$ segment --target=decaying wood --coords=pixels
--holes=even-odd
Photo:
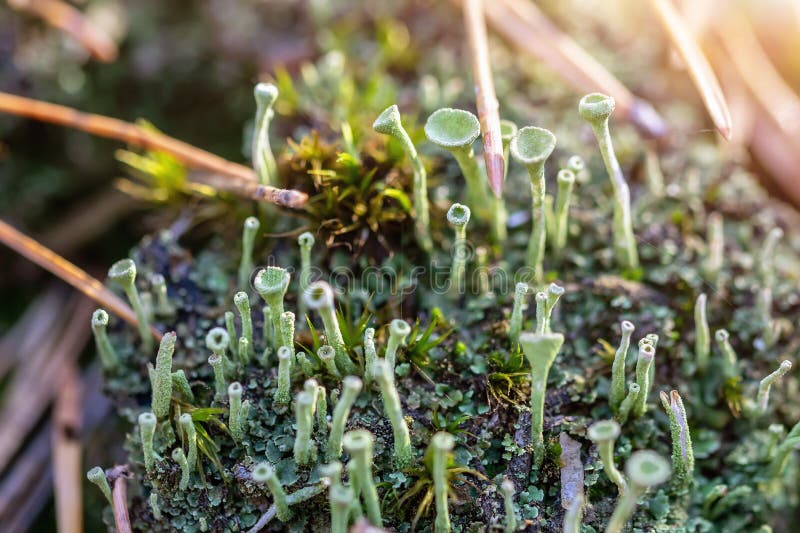
[[[700,46],[694,38],[689,28],[670,0],[650,0],[664,28],[687,67],[693,81],[716,128],[725,139],[730,140],[732,133],[732,121],[726,100],[715,74]]]
[[[100,115],[82,112],[68,107],[6,93],[0,92],[0,112],[22,116],[45,122],[58,124],[99,136],[115,139],[137,147],[167,152],[189,167],[206,170],[227,177],[217,183],[217,188],[235,194],[250,193],[247,198],[274,203],[287,207],[297,208],[302,206],[307,200],[307,194],[300,191],[286,190],[259,184],[254,169],[225,159],[159,132],[151,131],[143,127],[117,119]]]
[[[8,0],[8,4],[13,8],[22,12],[26,12],[43,20],[50,25],[69,35],[77,41],[95,58],[104,62],[112,62],[117,58],[118,50],[113,40],[100,28],[93,24],[76,8],[61,0]]]
[[[80,428],[82,419],[81,408],[81,389],[76,367],[67,364],[60,374],[53,418],[52,443],[52,464],[56,514],[56,521],[59,533],[79,533],[83,532],[82,483],[84,475],[81,458]]]
[[[31,261],[52,273],[84,294],[111,313],[134,326],[138,326],[138,321],[132,309],[120,298],[106,287],[98,280],[67,260],[17,230],[0,219],[0,241]],[[151,326],[151,332],[156,340],[160,341],[163,334]]]
[[[579,442],[573,439],[565,432],[561,432],[559,436],[559,443],[561,447],[560,466],[561,490],[561,504],[564,509],[568,509],[576,498],[582,498],[584,482],[584,468],[580,456],[581,446]]]
[[[500,128],[499,105],[495,92],[492,74],[484,16],[484,10],[486,6],[483,0],[463,0],[463,7],[465,24],[472,64],[473,81],[475,85],[476,105],[481,126],[485,163],[488,177],[492,190],[499,199],[502,195],[505,166]]]

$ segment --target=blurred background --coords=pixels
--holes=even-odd
[[[204,2],[149,0],[0,0],[0,92],[29,97],[134,122],[141,118],[168,134],[233,161],[248,163],[248,133],[254,113],[253,88],[256,81],[301,79],[311,87],[312,66],[340,51],[356,83],[376,85],[375,105],[395,99],[421,112],[442,102],[474,108],[469,61],[459,3],[424,0],[373,2],[262,0],[209,0]],[[662,153],[701,140],[714,143],[725,158],[750,167],[775,198],[800,207],[800,0],[673,0],[682,30],[702,51],[718,81],[730,113],[730,141],[715,132],[719,128],[672,37],[656,15],[655,1],[606,0],[558,1],[498,0],[487,3],[491,54],[502,115],[563,124],[561,116],[575,115],[575,102],[582,93],[603,88],[604,73],[587,76],[594,66],[575,47],[605,69],[627,92],[615,94],[631,127],[614,130],[622,137],[640,134]],[[0,531],[53,531],[72,531],[82,520],[87,530],[103,530],[97,509],[105,505],[98,490],[78,491],[90,466],[125,460],[121,444],[126,427],[111,416],[91,347],[88,322],[93,305],[43,270],[0,245]],[[0,218],[101,279],[110,263],[123,256],[144,236],[168,225],[188,212],[210,219],[237,208],[241,200],[173,191],[168,184],[131,181],[132,170],[119,142],[8,113],[0,113]],[[315,125],[315,110],[288,103],[277,109],[274,137],[288,138]],[[626,94],[650,103],[666,125],[666,131],[624,109]]]

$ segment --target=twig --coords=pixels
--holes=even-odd
[[[78,439],[81,422],[81,395],[79,379],[74,364],[65,367],[61,373],[60,386],[55,405],[52,438],[52,467],[54,479],[54,488],[57,526],[60,533],[79,533],[83,532],[82,497],[81,444]]]
[[[487,19],[492,28],[519,49],[535,56],[548,65],[578,91],[585,93],[598,91],[615,97],[618,115],[629,121],[643,133],[651,137],[661,137],[667,133],[667,124],[648,102],[633,95],[621,82],[568,35],[564,33],[538,9],[533,2],[518,0],[494,0],[491,9],[486,12]],[[459,4],[463,0],[451,0]]]
[[[31,261],[57,276],[114,314],[133,326],[137,326],[138,322],[134,313],[128,305],[99,281],[78,267],[1,220],[0,221],[0,241]],[[162,333],[151,327],[153,337],[160,341]]]
[[[159,150],[169,153],[189,167],[203,169],[229,178],[217,183],[217,189],[239,194],[246,194],[247,198],[275,203],[282,206],[296,208],[301,206],[307,201],[307,194],[300,191],[286,190],[259,184],[255,173],[251,168],[232,162],[161,133],[150,131],[140,126],[120,120],[96,114],[86,113],[64,106],[44,102],[28,98],[0,92],[0,111],[33,119],[65,126],[96,135],[115,139],[140,148]]]
[[[127,505],[127,497],[126,480],[130,475],[127,465],[118,465],[106,473],[112,484],[113,511],[117,533],[130,533],[132,532]]]
[[[472,64],[473,79],[475,84],[476,105],[481,125],[485,164],[489,181],[493,191],[499,199],[502,195],[505,167],[500,129],[499,104],[496,96],[493,82],[484,15],[484,0],[463,0],[464,19]]]
[[[699,92],[709,114],[717,129],[725,139],[730,140],[732,132],[732,123],[729,109],[723,93],[713,70],[698,44],[670,0],[650,0],[664,28],[686,64],[693,81]]]
[[[90,23],[79,10],[65,2],[58,0],[8,0],[8,4],[16,10],[29,13],[42,19],[50,25],[69,35],[77,41],[95,58],[103,62],[112,62],[117,58],[118,52],[117,46],[111,38],[98,27]]]

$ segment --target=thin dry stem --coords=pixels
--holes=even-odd
[[[496,96],[493,82],[484,15],[484,10],[486,6],[483,0],[463,0],[464,19],[472,64],[473,79],[475,84],[476,105],[481,126],[485,161],[488,178],[493,191],[499,199],[502,195],[505,167],[500,129],[499,104]]]
[[[113,40],[100,28],[94,25],[76,8],[61,0],[9,0],[8,4],[13,8],[22,12],[26,12],[43,20],[48,24],[69,35],[77,41],[95,58],[103,62],[112,62],[117,58],[118,50]]]
[[[0,220],[0,241],[23,256],[47,270],[80,291],[101,306],[133,326],[138,326],[138,322],[132,309],[120,298],[106,287],[98,280],[54,252]],[[151,326],[151,332],[156,340],[160,341],[162,333]]]
[[[62,372],[55,404],[52,438],[52,466],[54,477],[54,488],[57,526],[60,533],[81,533],[83,529],[82,500],[82,485],[83,475],[81,457],[81,445],[79,437],[81,422],[81,399],[80,382],[74,363],[65,366]]]
[[[132,531],[127,506],[127,495],[126,480],[130,475],[127,465],[119,465],[114,467],[108,474],[109,479],[112,483],[112,489],[113,511],[117,533],[132,533]]]
[[[216,182],[216,188],[253,199],[295,208],[303,205],[307,199],[307,194],[299,191],[278,189],[274,187],[259,185],[255,173],[251,168],[232,162],[159,132],[154,132],[137,125],[105,116],[82,112],[68,107],[0,92],[0,112],[23,116],[33,119],[65,126],[96,135],[115,139],[140,148],[159,150],[169,153],[177,159],[190,167],[209,171],[226,177]]]
[[[732,122],[730,112],[724,95],[712,68],[697,42],[679,13],[670,0],[650,0],[664,28],[678,52],[686,64],[692,79],[699,92],[709,114],[717,129],[725,139],[730,140],[732,132]]]

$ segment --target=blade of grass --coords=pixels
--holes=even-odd
[[[732,133],[732,123],[729,108],[716,76],[710,64],[679,13],[670,0],[649,0],[656,12],[663,27],[669,36],[671,41],[686,64],[692,79],[716,128],[725,139],[730,140]]]
[[[115,139],[140,148],[163,151],[169,153],[189,167],[206,170],[227,178],[217,182],[217,189],[237,194],[247,194],[247,198],[265,201],[293,208],[302,206],[307,199],[307,195],[299,191],[280,189],[259,184],[255,173],[251,168],[232,162],[159,132],[155,132],[131,123],[105,116],[82,112],[68,107],[6,93],[0,92],[0,112],[12,114],[69,127],[95,135]]]
[[[476,105],[481,126],[484,157],[488,178],[493,191],[499,199],[502,195],[505,165],[500,130],[499,105],[496,95],[493,82],[484,15],[484,10],[486,6],[483,0],[463,0],[464,19],[472,64],[473,79],[475,84]]]
[[[106,287],[98,280],[67,260],[0,220],[0,241],[23,256],[47,270],[72,286],[106,309],[133,326],[137,326],[138,322],[132,309],[120,298]],[[160,341],[162,334],[154,328],[150,328],[155,340]]]

